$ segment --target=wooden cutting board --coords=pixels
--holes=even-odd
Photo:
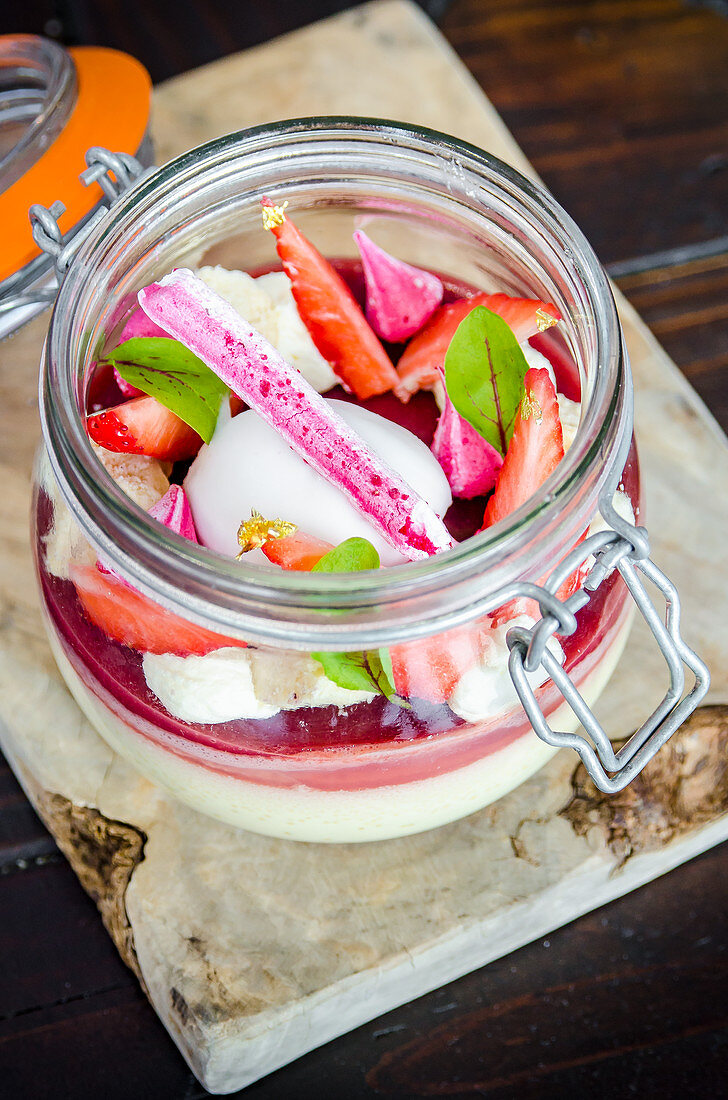
[[[421,836],[364,846],[301,845],[241,833],[200,816],[169,798],[111,752],[90,727],[62,685],[45,641],[35,597],[27,535],[30,467],[38,436],[35,375],[47,318],[41,318],[0,346],[0,470],[0,739],[15,771],[97,906],[124,959],[138,974],[153,1005],[202,1083],[214,1092],[232,1092],[346,1030],[500,956],[648,880],[728,837],[728,771],[723,763],[728,733],[728,594],[723,580],[727,539],[728,445],[709,413],[630,307],[618,299],[637,383],[637,424],[655,558],[682,590],[685,638],[709,661],[714,678],[709,702],[665,749],[638,782],[616,799],[603,799],[588,785],[570,752],[559,753],[542,772],[511,795],[473,817]],[[497,114],[437,32],[414,5],[395,0],[358,9],[169,82],[155,91],[153,125],[159,163],[201,141],[252,124],[284,117],[331,113],[391,117],[452,132],[531,172]],[[599,709],[603,724],[614,737],[626,736],[644,717],[646,695],[664,682],[662,661],[646,631],[637,627]]]

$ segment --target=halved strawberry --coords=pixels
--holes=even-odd
[[[389,647],[396,692],[404,698],[418,698],[434,703],[444,703],[451,697],[458,682],[464,673],[480,661],[489,643],[490,635],[489,627],[481,623],[471,623],[431,637]]]
[[[577,402],[581,402],[581,382],[578,368],[573,357],[555,334],[549,330],[541,332],[529,338],[528,342],[530,347],[542,354],[550,363],[553,369],[557,380],[559,393],[570,400]]]
[[[483,530],[507,517],[528,500],[554,471],[564,455],[562,432],[556,392],[547,370],[530,368],[525,377],[525,395],[515,419],[513,435],[497,480],[495,489],[486,507]],[[500,625],[520,614],[538,615],[537,605],[531,600],[517,599],[496,610],[493,616],[494,625]],[[562,585],[556,595],[565,600],[579,584],[580,571],[576,570]],[[584,538],[583,533],[576,543]]]
[[[113,641],[139,651],[158,654],[169,653],[181,656],[200,655],[228,646],[245,647],[246,643],[238,639],[229,638],[187,621],[157,604],[115,575],[101,571],[94,565],[71,564],[70,576],[82,605],[89,619]]]
[[[297,530],[294,534],[279,538],[269,539],[260,547],[268,560],[284,569],[299,571],[311,571],[321,558],[335,547],[332,544]]]
[[[199,449],[202,442],[198,434],[181,419],[152,397],[142,396],[128,401],[114,407],[91,415],[87,419],[87,429],[94,442],[111,451],[147,455],[161,460],[176,461],[193,457]]]
[[[502,293],[492,294],[481,292],[471,297],[458,300],[440,307],[421,331],[410,342],[401,357],[397,367],[398,380],[394,392],[404,403],[419,389],[431,389],[438,381],[448,347],[461,321],[477,306],[483,306],[502,317],[513,331],[517,340],[521,342],[555,324],[562,318],[559,312],[552,304],[536,300],[512,297]]]
[[[292,292],[301,318],[319,351],[345,385],[361,400],[391,390],[397,382],[397,374],[386,352],[370,326],[348,287],[333,267],[270,199],[264,198],[262,202],[267,225],[276,237],[276,247],[284,270],[290,279]]]
[[[487,504],[483,527],[487,528],[507,517],[528,500],[554,471],[564,454],[562,430],[556,390],[546,369],[530,368],[524,378],[525,393],[515,419],[513,434],[497,479],[494,492]]]

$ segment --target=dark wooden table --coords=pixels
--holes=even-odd
[[[580,223],[611,273],[721,422],[728,429],[728,4],[723,0],[453,0],[432,0],[424,5],[488,94],[549,187]],[[728,1094],[728,844],[554,934],[334,1042],[248,1089],[250,1098],[489,1096],[492,1100],[632,1095],[717,1098]],[[204,1096],[103,930],[98,914],[29,807],[6,765],[0,767],[0,1089],[2,1097],[186,1100]],[[215,0],[26,0],[0,5],[0,32],[45,32],[69,44],[84,42],[120,47],[140,57],[157,81],[348,6],[335,0],[256,2]]]

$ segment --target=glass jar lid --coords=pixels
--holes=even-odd
[[[33,237],[27,209],[35,203],[50,207],[59,200],[65,209],[59,220],[64,239],[69,239],[98,206],[104,195],[98,185],[85,186],[78,174],[88,148],[101,145],[137,156],[145,165],[151,162],[151,150],[147,136],[151,83],[146,70],[134,59],[113,49],[80,47],[67,51],[54,42],[31,35],[0,36],[0,221],[3,233],[3,249],[0,258],[0,338],[16,330],[53,300],[52,260],[40,250]],[[107,93],[111,86],[116,91],[113,97]]]

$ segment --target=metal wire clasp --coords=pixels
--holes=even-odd
[[[74,228],[64,237],[57,222],[66,210],[62,202],[56,201],[48,208],[40,204],[30,206],[29,213],[33,237],[39,248],[53,259],[57,284],[61,282],[77,250],[98,223],[106,214],[110,206],[143,175],[154,169],[147,169],[134,157],[126,153],[113,153],[101,147],[92,147],[87,151],[85,159],[87,167],[80,177],[86,187],[97,182],[104,193],[105,199],[81,225]],[[53,300],[56,291],[43,288],[44,300]]]
[[[645,528],[633,526],[616,512],[612,503],[617,484],[612,477],[600,494],[599,509],[609,528],[587,537],[559,563],[543,586],[526,583],[516,586],[517,593],[538,601],[542,618],[530,628],[516,627],[508,631],[506,641],[510,650],[509,670],[516,691],[536,734],[550,746],[575,748],[596,786],[605,793],[614,793],[624,788],[642,769],[700,703],[709,688],[710,674],[704,662],[685,644],[680,632],[680,599],[674,586],[649,558],[649,537]],[[619,571],[665,657],[669,672],[669,687],[660,704],[620,750],[615,752],[608,736],[555,655],[546,646],[552,635],[570,636],[577,629],[575,614],[590,601],[591,595],[615,568]],[[579,720],[590,741],[578,733],[568,734],[550,729],[526,674],[541,667],[545,670]],[[554,595],[565,581],[593,555],[594,561],[580,588],[563,602]],[[666,610],[664,622],[647,593],[639,573],[648,579],[665,596]],[[694,674],[694,685],[685,695],[685,666]],[[630,405],[627,443],[631,438],[631,384],[627,394]],[[622,461],[615,464],[621,477],[625,448],[620,448]]]

